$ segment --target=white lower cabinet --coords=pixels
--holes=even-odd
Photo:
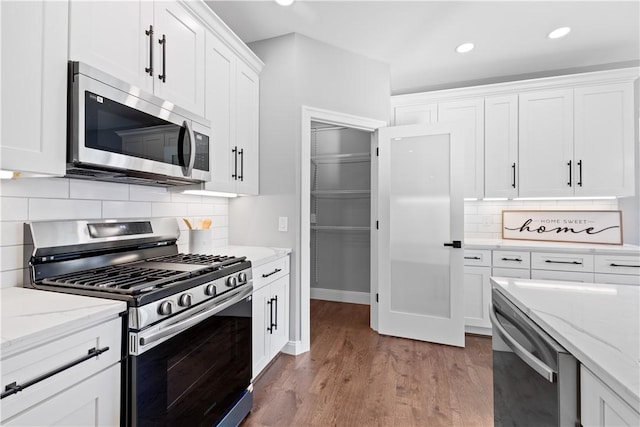
[[[21,426],[50,426],[59,425],[108,426],[119,425],[120,418],[121,349],[122,321],[119,317],[26,349],[2,355],[2,375],[1,383],[5,392],[6,386],[13,384],[24,387],[21,391],[3,398],[1,402],[2,425]]]
[[[253,378],[257,377],[260,373],[283,348],[287,344],[289,337],[289,256],[287,256],[253,269],[254,290],[252,302],[253,312],[253,333],[252,352]]]
[[[640,426],[640,413],[626,402],[590,371],[581,364],[580,371],[580,393],[581,423],[583,427],[602,426]]]
[[[489,304],[491,296],[491,285],[490,283],[491,267],[481,267],[465,266],[464,271],[464,300],[465,308],[464,312],[465,318],[465,325],[467,332],[479,333],[473,328],[491,328],[489,313]]]

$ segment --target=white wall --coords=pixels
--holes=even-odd
[[[25,221],[115,218],[142,218],[173,217],[177,219],[182,234],[178,240],[179,250],[186,253],[188,245],[188,235],[182,217],[194,219],[212,218],[213,248],[228,245],[228,199],[185,195],[169,192],[164,188],[61,178],[30,178],[17,180],[0,180],[0,287],[22,286],[24,264],[23,255],[23,225]]]
[[[291,313],[290,340],[299,341],[301,336],[300,313],[300,260],[298,255],[300,247],[300,137],[301,110],[303,105],[380,120],[387,120],[390,106],[389,65],[353,54],[297,34],[291,34],[250,44],[250,47],[265,64],[260,81],[260,196],[234,199],[230,203],[229,240],[231,244],[264,245],[291,248]],[[288,216],[290,229],[286,232],[277,232],[278,216]]]

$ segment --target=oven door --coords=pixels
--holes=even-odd
[[[222,295],[223,299],[204,303],[187,312],[180,313],[178,320],[172,320],[168,325],[154,326],[144,331],[130,334],[130,352],[136,352],[128,359],[128,389],[124,391],[129,395],[128,416],[128,426],[212,426],[218,424],[240,400],[246,408],[247,394],[250,400],[252,363],[251,354],[252,312],[251,295],[253,286],[249,285],[231,295]],[[249,399],[249,407],[235,424],[239,423],[251,407]]]

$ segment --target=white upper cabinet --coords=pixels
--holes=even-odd
[[[152,2],[143,0],[122,2],[98,1],[74,1],[70,1],[69,59],[86,63],[131,84],[139,87],[196,114],[204,115],[204,54],[205,30],[201,23],[180,4],[173,1]]]
[[[485,98],[485,151],[484,155],[485,169],[485,197],[494,198],[515,198],[518,194],[518,106],[518,95],[507,95]]]
[[[212,129],[210,160],[212,179],[205,186],[205,190],[257,195],[259,190],[259,75],[235,54],[227,45],[212,34],[208,33],[206,41],[206,117],[211,121]]]
[[[419,104],[417,105],[403,105],[395,107],[393,113],[393,122],[395,126],[415,124],[427,124],[436,123],[438,120],[438,104]]]
[[[575,88],[575,115],[574,158],[576,164],[574,175],[576,196],[634,196],[634,154],[633,83],[614,84]]]
[[[466,133],[464,147],[464,198],[480,198],[484,197],[484,122],[484,98],[478,98],[478,99],[438,103],[438,122],[456,122],[466,129]]]
[[[575,166],[573,159],[573,89],[562,89],[561,90],[528,92],[519,94],[519,197],[566,197],[573,196],[573,190],[575,183],[573,179],[573,173]]]
[[[68,3],[60,1],[1,1],[0,5],[1,15],[1,97],[2,124],[0,138],[1,151],[0,169],[28,174],[65,175],[66,143],[67,67]]]

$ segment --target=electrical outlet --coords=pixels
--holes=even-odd
[[[278,231],[283,232],[287,232],[288,230],[288,217],[279,217],[278,226]]]

